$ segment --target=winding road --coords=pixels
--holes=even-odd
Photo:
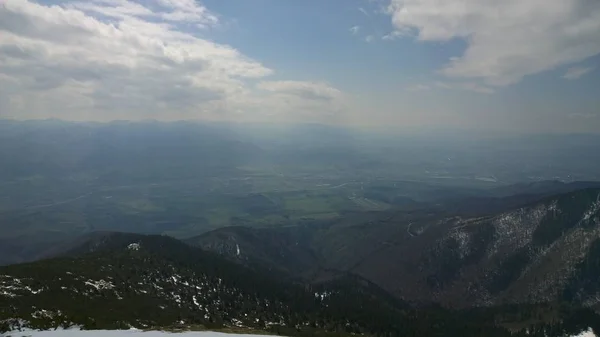
[[[418,235],[413,234],[410,230],[413,223],[411,221],[407,227],[407,232],[411,237],[415,237]]]
[[[67,204],[84,198],[92,194],[94,192],[90,192],[83,195],[78,196],[78,197],[60,201],[53,203],[49,204],[39,205],[28,206],[23,209],[34,209],[51,207],[61,205]]]

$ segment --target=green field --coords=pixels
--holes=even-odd
[[[346,177],[342,174],[312,175],[305,172],[283,172],[279,169],[258,169],[247,168],[231,176],[226,175],[151,181],[128,181],[110,184],[100,182],[87,176],[71,177],[62,180],[44,177],[39,175],[2,183],[0,190],[0,239],[23,236],[52,234],[77,235],[91,231],[110,230],[144,233],[160,233],[182,238],[197,235],[207,231],[226,226],[278,227],[295,225],[302,221],[334,219],[348,212],[362,212],[383,211],[396,207],[411,206],[411,200],[405,195],[415,195],[423,199],[438,195],[438,191],[433,187],[411,182],[386,181],[381,179],[359,180],[353,175]]]
[[[333,218],[346,211],[380,209],[372,204],[357,202],[349,198],[355,193],[350,185],[342,188],[328,188],[323,186],[340,186],[339,180],[328,184],[300,179],[273,177],[238,179],[202,180],[190,182],[165,182],[150,184],[107,186],[70,181],[59,182],[37,176],[7,184],[0,191],[0,229],[3,237],[15,237],[32,233],[61,232],[71,235],[100,230],[115,230],[148,233],[165,233],[181,237],[194,235],[223,226],[242,225],[263,227],[291,225],[296,220]]]

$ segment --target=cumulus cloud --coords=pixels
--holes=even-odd
[[[453,89],[469,91],[486,94],[490,94],[495,92],[494,89],[477,83],[471,82],[452,82],[436,81],[434,84],[436,87],[446,89]]]
[[[571,80],[579,79],[579,78],[592,71],[594,69],[591,67],[570,67],[563,76],[564,79]]]
[[[265,79],[275,71],[229,46],[213,42],[200,36],[203,28],[219,25],[219,17],[195,0],[155,0],[143,1],[117,0],[61,1],[54,5],[46,5],[26,0],[9,0],[0,5],[0,108],[0,117],[28,118],[53,117],[80,119],[193,118],[207,115],[216,116],[238,111],[261,112],[264,106],[285,113],[293,112],[296,106],[279,104],[280,98],[274,94],[269,95],[253,86],[255,81]],[[306,100],[315,101],[297,94],[294,102],[300,105]],[[322,103],[320,109],[326,109],[330,103]]]
[[[275,98],[273,104],[280,105],[292,104],[307,114],[312,114],[316,113],[320,114],[324,112],[329,114],[342,112],[346,107],[346,99],[344,93],[326,83],[316,82],[292,81],[262,81],[257,84],[258,89],[272,94],[272,98]]]
[[[349,29],[352,34],[354,35],[358,34],[358,33],[360,30],[360,26],[354,26]]]
[[[483,81],[486,85],[503,86],[518,82],[525,76],[557,68],[562,65],[573,64],[600,53],[600,2],[592,0],[562,0],[558,1],[534,0],[391,0],[387,10],[391,16],[394,27],[401,33],[391,34],[390,37],[402,36],[408,30],[420,41],[450,41],[454,39],[464,39],[468,45],[461,56],[450,59],[448,64],[440,70],[443,75],[450,77]]]
[[[382,40],[385,40],[390,41],[395,40],[399,38],[404,37],[409,35],[409,32],[404,32],[399,30],[395,30],[391,32],[382,36]]]
[[[291,81],[264,81],[257,84],[257,88],[267,91],[294,95],[313,100],[317,100],[332,101],[341,98],[342,92],[328,84],[315,82]]]

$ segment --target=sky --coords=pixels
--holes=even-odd
[[[25,119],[60,118],[70,120],[220,120],[242,122],[313,122],[358,127],[413,128],[449,128],[535,132],[600,132],[600,0],[288,0],[0,0],[0,118]]]

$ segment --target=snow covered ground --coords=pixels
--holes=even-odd
[[[231,334],[205,331],[201,332],[191,332],[175,333],[159,331],[149,331],[147,332],[139,330],[105,331],[107,330],[88,331],[84,331],[73,329],[68,330],[36,331],[22,331],[10,332],[0,336],[21,337],[256,337],[261,335]],[[577,335],[570,337],[597,337],[590,328],[589,330]]]
[[[587,329],[589,330],[585,331],[578,335],[572,337],[596,337],[592,329]]]
[[[10,332],[0,336],[21,337],[256,337],[257,335],[230,334],[204,331],[202,332],[192,332],[174,333],[158,331],[152,331],[146,332],[139,330],[105,331],[107,330],[89,331],[83,331],[75,329],[71,329],[67,330],[37,331],[30,330]]]

